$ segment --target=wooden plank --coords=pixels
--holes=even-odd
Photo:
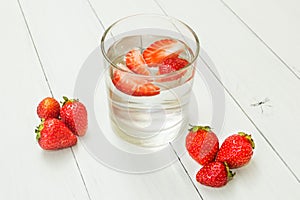
[[[299,10],[300,6],[300,2],[296,0],[280,0],[274,1],[270,0],[258,1],[260,0],[248,1],[223,0],[226,6],[228,6],[232,11],[238,15],[243,22],[247,24],[251,30],[255,32],[258,36],[272,51],[279,56],[283,63],[285,63],[300,79],[300,63],[298,57],[298,52],[300,52],[300,35],[299,37],[300,27],[299,22],[300,14]]]
[[[76,77],[84,61],[88,56],[99,44],[101,35],[103,31],[86,1],[55,1],[43,2],[30,0],[22,3],[31,30],[50,82],[55,96],[59,96],[67,94],[72,95],[76,81]],[[199,199],[198,195],[179,163],[176,163],[169,167],[157,172],[142,175],[128,174],[115,171],[103,165],[93,158],[80,143],[73,148],[80,168],[92,199],[176,199]],[[122,9],[119,7],[112,9],[110,15],[112,17]],[[139,6],[138,11],[143,12],[147,5]],[[107,3],[102,7],[105,10]],[[172,189],[169,188],[172,184]]]
[[[207,52],[217,67],[222,82],[239,105],[243,110],[255,124],[263,136],[285,163],[299,183],[300,171],[300,163],[296,158],[300,151],[298,147],[299,134],[296,133],[300,130],[298,125],[300,118],[299,102],[300,100],[300,86],[298,78],[291,74],[275,56],[262,44],[260,40],[241,23],[221,2],[215,1],[205,1],[187,0],[180,8],[169,1],[159,1],[160,5],[169,15],[176,16],[191,25],[199,35],[202,46]],[[251,104],[262,101],[266,98],[270,98],[271,108],[263,104],[264,112],[261,112],[260,106],[252,106]],[[183,14],[181,10],[188,10],[190,15]]]
[[[1,190],[0,195],[0,199],[88,199],[87,194],[71,151],[69,149],[53,152],[48,152],[41,150],[36,141],[34,131],[35,127],[40,121],[36,115],[36,108],[37,104],[43,97],[51,95],[48,88],[36,55],[20,10],[17,1],[0,1],[0,22],[1,26],[0,37],[0,52],[1,56],[0,63],[0,82],[1,100],[0,115],[1,125],[0,156],[0,173],[1,179],[0,184]]]

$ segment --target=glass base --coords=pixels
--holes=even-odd
[[[127,134],[122,130],[116,124],[113,120],[111,120],[112,128],[114,133],[122,139],[132,144],[137,145],[143,147],[151,148],[164,146],[173,141],[186,131],[188,127],[188,120],[183,121],[177,125],[170,128],[166,130],[161,130],[155,134],[149,137],[135,137],[131,135]],[[137,134],[134,135],[138,135],[138,132]]]

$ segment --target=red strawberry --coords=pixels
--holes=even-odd
[[[227,182],[231,180],[235,174],[230,171],[229,168],[226,163],[215,161],[210,163],[209,163],[201,168],[196,175],[196,180],[200,183],[207,186],[216,187],[221,187],[227,184]]]
[[[222,144],[216,158],[217,161],[225,162],[228,164],[229,168],[238,168],[243,166],[247,164],[250,160],[253,154],[253,150],[255,146],[254,142],[250,135],[246,134],[242,132],[237,133],[239,134],[235,134],[228,137],[225,140]]]
[[[172,72],[177,71],[183,68],[190,63],[186,60],[178,57],[178,55],[174,55],[176,56],[170,56],[163,60],[161,65],[159,65],[159,70],[157,74],[167,74]],[[162,78],[161,82],[167,81],[171,81],[176,80],[182,77],[186,72],[186,70],[183,71],[179,73],[177,73],[166,78]]]
[[[113,75],[112,81],[116,88],[125,93],[129,95],[136,96],[151,96],[156,95],[160,93],[160,88],[144,79],[136,78],[138,77],[133,77],[130,72],[126,72],[119,70],[114,70]],[[126,70],[125,66],[121,65],[120,65],[122,69]]]
[[[163,60],[162,64],[160,65],[159,66],[159,74],[165,74],[173,72],[181,69],[190,63],[187,60],[180,58],[176,55],[176,56],[169,57]]]
[[[213,161],[214,161],[216,155],[219,149],[219,142],[217,136],[212,132],[210,127],[208,126],[194,126],[188,131],[190,131],[186,137],[186,148],[190,156],[195,160],[202,165],[204,165]]]
[[[60,109],[60,105],[58,101],[51,97],[46,97],[40,102],[37,108],[37,113],[39,117],[39,118],[44,119],[53,118],[57,118],[59,117]]]
[[[176,40],[170,39],[163,39],[153,43],[143,51],[143,56],[145,61],[148,65],[150,67],[157,66],[157,64],[159,64],[165,59],[170,56],[177,55],[179,55],[184,49],[184,48],[183,44]]]
[[[127,67],[132,71],[138,74],[146,75],[150,75],[150,73],[148,69],[145,61],[142,55],[140,50],[136,48],[128,52],[125,57]]]
[[[71,100],[66,97],[63,97],[64,101],[60,113],[61,119],[71,131],[75,134],[79,136],[83,136],[86,133],[88,125],[88,119],[86,107],[78,100],[72,99]]]
[[[42,120],[42,121],[35,131],[37,135],[36,136],[36,140],[37,138],[38,142],[42,149],[47,150],[55,150],[69,147],[74,146],[77,142],[77,138],[66,126],[63,122],[58,119],[54,118],[50,118],[52,119]]]

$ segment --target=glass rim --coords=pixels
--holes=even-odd
[[[101,38],[100,46],[101,48],[102,56],[103,54],[105,60],[108,61],[111,66],[118,70],[135,75],[139,77],[161,78],[171,76],[175,74],[179,73],[184,70],[185,70],[194,64],[198,58],[200,51],[200,43],[197,35],[193,29],[184,22],[174,17],[168,16],[169,15],[153,14],[133,14],[135,15],[130,15],[119,19],[110,25],[104,32]],[[180,69],[166,74],[154,75],[149,75],[137,74],[131,71],[128,71],[123,69],[119,67],[108,58],[107,53],[106,55],[104,44],[106,37],[111,29],[118,24],[130,18],[137,17],[139,16],[150,17],[158,17],[166,19],[164,20],[168,20],[171,22],[172,20],[177,22],[181,24],[190,31],[190,32],[194,38],[196,45],[196,50],[191,61],[184,67]]]

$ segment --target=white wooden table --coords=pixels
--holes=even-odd
[[[6,200],[17,199],[93,199],[150,199],[202,199],[206,200],[237,199],[300,199],[300,62],[300,3],[296,0],[251,0],[246,1],[230,0],[106,0],[0,0],[0,7],[0,122],[1,126],[0,153],[0,199]],[[81,140],[72,148],[51,152],[42,151],[35,140],[34,129],[39,122],[35,112],[37,104],[42,98],[52,95],[60,100],[63,95],[72,96],[77,76],[84,62],[93,50],[99,46],[101,36],[106,28],[117,19],[137,13],[156,13],[173,16],[182,20],[191,26],[199,36],[202,47],[216,67],[212,69],[205,57],[201,57],[208,73],[225,94],[225,119],[219,134],[220,140],[239,130],[251,133],[257,143],[253,159],[245,168],[236,170],[237,176],[226,186],[217,190],[198,184],[195,180],[195,175],[200,166],[185,153],[180,156],[181,164],[178,160],[169,166],[151,173],[136,174],[126,173],[111,169],[94,158],[84,147]],[[270,99],[267,106],[250,106],[266,98]],[[88,135],[94,130],[89,130]]]

